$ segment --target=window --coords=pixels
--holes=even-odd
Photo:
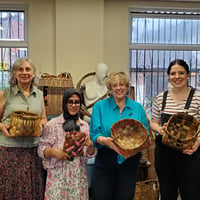
[[[27,57],[28,51],[27,29],[27,10],[26,6],[22,5],[6,5],[0,4],[0,89],[4,88],[4,87],[8,86],[9,78],[10,71],[13,63],[19,57]]]
[[[160,10],[147,11],[130,11],[131,20],[129,53],[130,51],[130,71],[131,83],[135,88],[135,99],[144,105],[147,109],[151,108],[154,97],[160,92],[168,88],[168,83],[167,68],[170,62],[176,58],[183,59],[189,64],[191,73],[190,81],[190,85],[197,88],[200,88],[200,52],[199,48],[200,40],[200,12],[189,12],[170,10],[172,11]]]

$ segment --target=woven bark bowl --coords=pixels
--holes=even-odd
[[[66,133],[65,138],[63,149],[66,152],[72,157],[76,157],[84,155],[83,154],[84,143],[86,138],[87,134],[86,132],[76,131],[70,131]]]
[[[11,115],[10,127],[9,132],[11,136],[30,136],[39,137],[40,135],[41,130],[40,123],[40,116],[37,114],[32,112],[24,111],[13,111]]]
[[[185,113],[177,113],[179,114],[172,115],[169,120],[163,134],[162,141],[165,144],[178,150],[182,151],[186,149],[191,149],[195,142],[196,141],[199,130],[200,125],[199,127],[200,122],[194,117]]]
[[[122,119],[113,124],[111,128],[111,135],[115,144],[119,149],[120,153],[126,158],[128,158],[136,154],[149,145],[149,138],[148,133],[144,126],[138,121],[133,119]]]

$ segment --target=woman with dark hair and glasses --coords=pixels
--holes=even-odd
[[[47,177],[45,194],[45,198],[50,200],[54,199],[59,200],[71,199],[78,200],[89,200],[88,191],[88,186],[86,168],[87,162],[87,158],[95,156],[95,149],[92,142],[89,137],[89,127],[88,123],[80,119],[80,111],[82,100],[80,92],[76,89],[70,88],[64,93],[63,98],[62,105],[63,113],[59,116],[47,122],[46,126],[44,128],[43,134],[39,142],[39,146],[38,151],[39,155],[44,161],[44,168],[47,169]],[[83,152],[82,156],[73,157],[63,149],[65,137],[71,131],[79,131],[86,132],[88,136],[86,138],[84,144]]]
[[[187,111],[188,114],[193,116],[199,120],[200,120],[200,92],[196,90],[188,85],[188,81],[190,74],[189,66],[185,61],[180,59],[176,59],[171,62],[168,67],[167,72],[170,84],[172,85],[172,89],[168,91],[162,92],[156,97],[153,107],[152,114],[151,127],[157,134],[156,140],[155,157],[155,166],[159,181],[161,197],[161,200],[177,200],[178,195],[178,191],[180,191],[181,199],[184,200],[200,200],[200,192],[199,188],[200,182],[200,142],[199,137],[191,149],[187,149],[182,152],[166,145],[162,143],[163,127],[166,122],[168,122],[169,118],[174,114]]]

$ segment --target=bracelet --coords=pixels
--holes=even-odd
[[[103,135],[102,137],[101,135],[100,140],[101,145],[103,145]]]

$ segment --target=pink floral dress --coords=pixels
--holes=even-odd
[[[43,135],[40,139],[39,143],[38,152],[39,156],[43,159],[44,168],[47,169],[47,176],[45,194],[45,200],[89,200],[88,189],[88,184],[86,168],[87,162],[88,157],[92,157],[86,154],[86,147],[84,147],[84,153],[82,157],[75,157],[73,161],[63,160],[58,160],[55,158],[44,158],[43,152],[45,148],[49,147],[54,148],[63,148],[65,137],[65,133],[62,127],[64,120],[63,115],[48,121],[44,129]],[[89,135],[89,125],[84,121],[80,119],[80,127],[81,131],[86,131]]]

